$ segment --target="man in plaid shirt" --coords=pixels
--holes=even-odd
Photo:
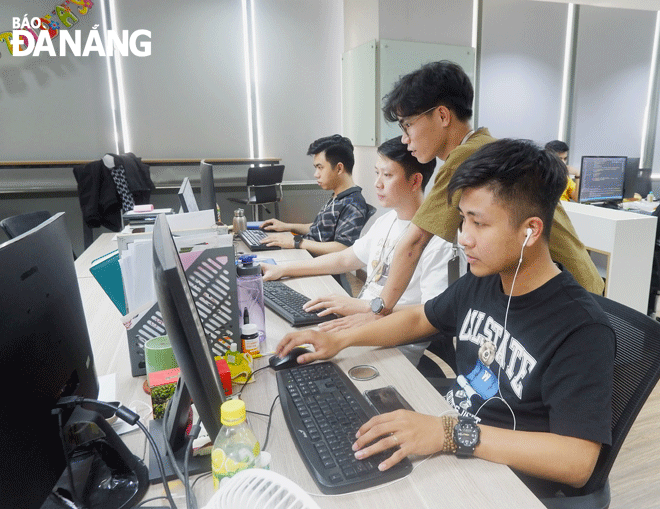
[[[288,248],[306,249],[315,256],[342,250],[352,245],[359,236],[369,216],[368,207],[359,187],[354,184],[352,177],[352,171],[354,164],[353,145],[349,139],[338,134],[316,140],[310,146],[306,155],[313,155],[315,171],[314,176],[321,189],[333,191],[333,195],[318,214],[313,222],[304,224],[286,223],[273,218],[263,222],[262,229],[274,232],[291,232],[293,236],[288,233],[274,233],[265,238],[261,243]]]

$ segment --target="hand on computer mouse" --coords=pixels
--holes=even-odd
[[[333,335],[314,330],[304,330],[306,331],[293,332],[286,335],[280,342],[275,349],[274,354],[280,357],[287,355],[294,347],[308,344],[313,346],[314,352],[302,355],[298,359],[298,363],[308,363],[316,360],[329,359],[338,353],[343,347],[340,342]]]

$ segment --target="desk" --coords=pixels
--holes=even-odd
[[[657,218],[641,214],[570,202],[561,202],[565,209],[580,239],[589,252],[600,273],[605,279],[606,283],[604,296],[647,314],[652,262],[654,251]]]
[[[441,507],[450,508],[531,509],[544,507],[508,467],[473,458],[462,460],[450,455],[436,455],[425,461],[421,458],[413,458],[415,469],[411,475],[395,484],[363,492],[330,497],[321,495],[298,455],[280,407],[276,405],[271,426],[268,450],[272,456],[271,469],[290,478],[307,491],[322,508],[362,508],[408,506],[416,509]],[[115,373],[117,398],[125,405],[135,407],[136,400],[149,405],[149,398],[142,390],[143,377],[131,378],[126,333],[121,323],[119,313],[93,278],[84,276],[88,271],[85,263],[113,249],[112,242],[102,236],[75,262],[80,275],[79,282],[93,348],[98,375]],[[397,349],[388,349],[356,347],[342,351],[334,360],[345,370],[358,363],[375,365],[382,375],[373,380],[355,383],[361,391],[393,384],[417,411],[438,415],[449,408],[446,402],[403,356]],[[248,385],[242,393],[248,410],[267,413],[277,393],[274,371],[267,370],[257,373],[255,382]],[[291,286],[311,297],[343,291],[331,276],[292,279]],[[272,349],[291,328],[286,322],[267,309],[268,348]],[[141,432],[137,431],[122,436],[128,447],[140,457],[145,457],[146,441]],[[260,257],[270,257],[283,261],[310,257],[305,250],[283,250],[258,253]],[[210,478],[197,482],[195,492],[201,508],[213,494],[212,482]],[[259,416],[250,416],[250,423],[258,439],[265,438],[267,419]],[[171,485],[177,506],[186,507],[183,489],[177,481]],[[163,495],[162,485],[151,485],[145,498]],[[266,365],[267,359],[255,359],[255,369]]]

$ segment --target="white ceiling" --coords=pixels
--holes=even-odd
[[[581,0],[577,1],[565,0],[533,0],[536,1],[547,1],[563,3],[573,3],[604,7],[612,7],[643,10],[660,11],[660,0]]]

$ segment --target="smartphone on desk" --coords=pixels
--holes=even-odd
[[[364,394],[367,399],[379,414],[382,414],[394,411],[400,409],[415,411],[412,407],[398,391],[394,386],[387,386],[381,388],[365,391]]]

